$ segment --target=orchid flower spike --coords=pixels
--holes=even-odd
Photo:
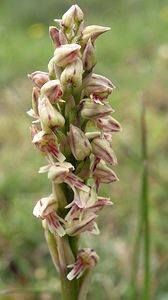
[[[100,234],[97,222],[99,213],[104,209],[112,204],[111,200],[98,194],[100,183],[108,184],[119,181],[116,171],[117,158],[113,148],[113,134],[121,132],[121,125],[112,115],[114,111],[109,102],[109,96],[113,95],[115,87],[111,81],[103,75],[94,73],[94,68],[97,62],[96,47],[96,40],[109,31],[109,27],[94,25],[85,26],[83,10],[76,4],[70,7],[63,15],[61,19],[56,19],[57,26],[50,26],[49,33],[54,49],[48,64],[47,71],[36,71],[28,76],[34,84],[32,95],[32,106],[27,114],[33,118],[31,130],[32,142],[48,162],[39,169],[39,173],[46,173],[47,179],[51,184],[52,188],[51,194],[38,200],[33,210],[33,215],[42,220],[46,238],[53,261],[57,268],[64,284],[63,290],[68,293],[66,298],[71,300],[70,295],[74,286],[77,288],[74,299],[80,299],[82,285],[91,269],[98,263],[99,257],[93,249],[87,248],[78,250],[79,236],[83,234]],[[71,286],[71,282],[81,277],[77,284]]]

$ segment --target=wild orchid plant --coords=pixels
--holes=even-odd
[[[45,235],[54,264],[60,276],[62,289],[62,300],[82,300],[86,299],[91,269],[97,264],[99,257],[93,249],[87,248],[79,249],[79,235],[85,232],[98,235],[99,231],[96,221],[99,213],[103,208],[112,204],[109,198],[98,196],[98,192],[100,183],[110,183],[118,180],[117,175],[108,165],[114,165],[118,162],[112,147],[112,134],[121,130],[121,126],[111,115],[113,110],[107,101],[108,96],[112,93],[114,86],[106,77],[93,73],[93,69],[96,64],[95,40],[100,35],[110,30],[111,28],[93,25],[84,27],[84,14],[78,5],[72,5],[68,11],[59,20],[55,20],[59,28],[52,26],[48,29],[55,51],[48,65],[48,72],[37,71],[28,76],[35,84],[32,95],[32,109],[27,113],[35,119],[31,128],[32,142],[47,160],[47,165],[40,168],[38,173],[46,173],[52,185],[52,191],[50,195],[42,198],[35,205],[33,213],[36,217],[42,219]]]

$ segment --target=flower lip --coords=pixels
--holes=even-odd
[[[92,269],[98,263],[99,259],[99,258],[96,252],[92,249],[88,248],[83,248],[85,249],[81,249],[78,253],[77,258],[74,264],[68,266],[68,268],[72,268],[72,269],[67,276],[67,277],[69,280],[73,280],[75,278],[79,278],[82,276],[86,269]]]

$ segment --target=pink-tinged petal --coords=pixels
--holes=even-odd
[[[62,218],[58,216],[56,212],[57,206],[57,202],[53,195],[52,194],[47,197],[43,198],[42,198],[37,202],[33,210],[33,214],[38,218],[41,218],[42,220],[46,220],[49,230],[54,234],[59,234],[57,235],[61,236],[65,235],[65,231],[62,225],[60,224],[63,223],[64,225],[65,221]]]
[[[60,40],[59,37],[59,29],[58,29],[55,27],[54,26],[50,26],[49,29],[49,31],[50,37],[52,41],[55,48],[61,46]]]
[[[79,263],[75,265],[73,269],[72,268],[71,272],[69,272],[67,276],[68,280],[70,280],[70,281],[74,279],[75,277],[80,278],[86,269],[86,267],[82,264],[84,263],[80,262]]]
[[[113,165],[117,164],[117,159],[115,154],[110,144],[106,139],[101,138],[97,138],[93,140],[91,144],[92,148],[92,153],[97,157],[104,160],[105,161],[110,164],[114,164]]]
[[[84,80],[85,88],[84,93],[86,96],[91,98],[94,102],[102,105],[103,103],[112,92],[115,87],[111,82],[110,80],[103,76],[96,74],[93,73],[88,79]]]
[[[50,165],[48,165],[44,166],[40,167],[40,168],[38,172],[39,173],[45,173],[49,171],[50,167]]]
[[[29,109],[31,110],[27,111],[27,114],[31,117],[37,119],[39,119],[39,116],[35,113],[33,109]]]
[[[51,80],[46,83],[45,83],[41,89],[41,96],[44,97],[44,96],[48,97],[51,103],[54,104],[58,102],[63,94],[63,91],[59,80]]]
[[[87,192],[88,190],[89,192],[89,187],[83,183],[83,181],[77,176],[72,173],[70,174],[66,177],[66,181],[65,181],[74,191],[74,188],[80,189]]]
[[[81,46],[77,44],[68,44],[64,45],[61,45],[58,49],[57,47],[54,53],[54,61],[57,66],[59,66],[63,67],[74,61],[79,55],[80,54],[80,50]]]
[[[97,200],[97,195],[95,191],[91,188],[87,186],[86,185],[86,189],[84,190],[72,187],[72,188],[74,192],[74,198],[72,202],[66,206],[66,208],[70,208],[74,206],[72,205],[77,205],[79,209],[80,207],[81,209],[89,207],[89,206],[94,204]]]
[[[103,209],[105,206],[109,206],[113,204],[110,200],[109,198],[99,197],[98,196],[98,201],[93,205],[88,208],[88,210],[92,211],[92,212],[96,213]]]
[[[81,100],[80,104],[81,112],[81,116],[85,119],[89,119],[93,120],[98,118],[102,118],[102,117],[110,115],[114,111],[111,106],[107,103],[105,101],[104,105],[100,105],[100,104],[94,102],[93,99],[87,98],[85,98]]]
[[[82,32],[82,35],[81,40],[82,44],[86,44],[89,39],[90,39],[94,42],[97,37],[106,32],[110,30],[111,29],[110,27],[106,27],[95,25],[88,25],[90,26],[86,26]]]
[[[36,204],[34,208],[33,213],[36,217],[43,219],[49,214],[54,211],[57,207],[57,202],[53,195],[52,194],[47,197],[41,198]]]
[[[98,127],[102,129],[103,129],[104,132],[118,132],[122,130],[120,123],[115,119],[113,117],[109,116],[108,116],[104,118],[98,118],[96,121]]]
[[[114,182],[119,180],[117,176],[114,171],[109,168],[102,159],[99,163],[98,162],[94,168],[93,167],[92,175],[95,181],[96,186],[97,186],[101,183],[109,183]]]
[[[66,221],[70,223],[77,217],[79,217],[79,214],[82,213],[82,209],[78,207],[75,203],[71,204],[70,202],[70,205],[67,205],[66,208],[70,208],[71,207],[70,211],[68,213],[65,218],[65,222]]]
[[[60,222],[60,219],[56,213],[57,212],[53,212],[49,214],[48,214],[46,218],[49,229],[53,234],[57,234],[61,237],[65,235],[66,233],[63,227]]]
[[[99,235],[100,233],[100,231],[96,222],[93,222],[89,228],[88,226],[87,232],[95,235]]]

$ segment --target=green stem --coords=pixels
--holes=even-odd
[[[87,270],[82,277],[80,284],[79,296],[78,296],[77,300],[86,300],[87,295],[88,293],[88,289],[90,284],[91,276],[91,270]]]
[[[145,106],[142,98],[142,103],[141,122],[142,142],[142,158],[143,162],[142,179],[142,207],[143,211],[144,231],[144,280],[143,295],[142,299],[145,300],[149,300],[150,298],[149,290],[150,286],[150,240],[149,219],[149,213],[148,192],[148,164],[147,143],[147,136],[146,127],[145,110]]]
[[[71,250],[67,237],[61,237],[63,238],[57,237],[57,245],[58,253],[60,264],[60,274],[62,293],[62,300],[77,300],[78,292],[78,284],[77,280],[69,281],[67,278],[68,270],[67,266],[73,263],[74,262],[74,258],[72,253]]]
[[[57,271],[59,271],[59,267],[60,268],[58,255],[57,246],[55,238],[51,232],[50,234],[50,231],[46,229],[44,229],[45,238],[49,249],[52,260]]]
[[[67,280],[67,275],[69,271],[70,270],[66,267],[69,265],[73,264],[75,260],[77,249],[76,239],[73,239],[73,241],[72,245],[71,244],[68,237],[66,236],[61,237],[57,236],[55,238],[54,236],[55,242],[55,247],[53,247],[53,244],[49,243],[49,247],[52,258],[57,256],[57,265],[59,266],[59,270],[61,282],[62,298],[62,300],[77,300],[78,294],[78,282],[76,279],[72,281]],[[56,183],[52,182],[52,192],[56,198],[58,202],[58,210],[57,212],[62,216],[64,216],[65,212],[65,206],[67,202],[65,197],[64,186],[59,184],[54,184]],[[73,244],[74,248],[72,250],[72,246]]]

